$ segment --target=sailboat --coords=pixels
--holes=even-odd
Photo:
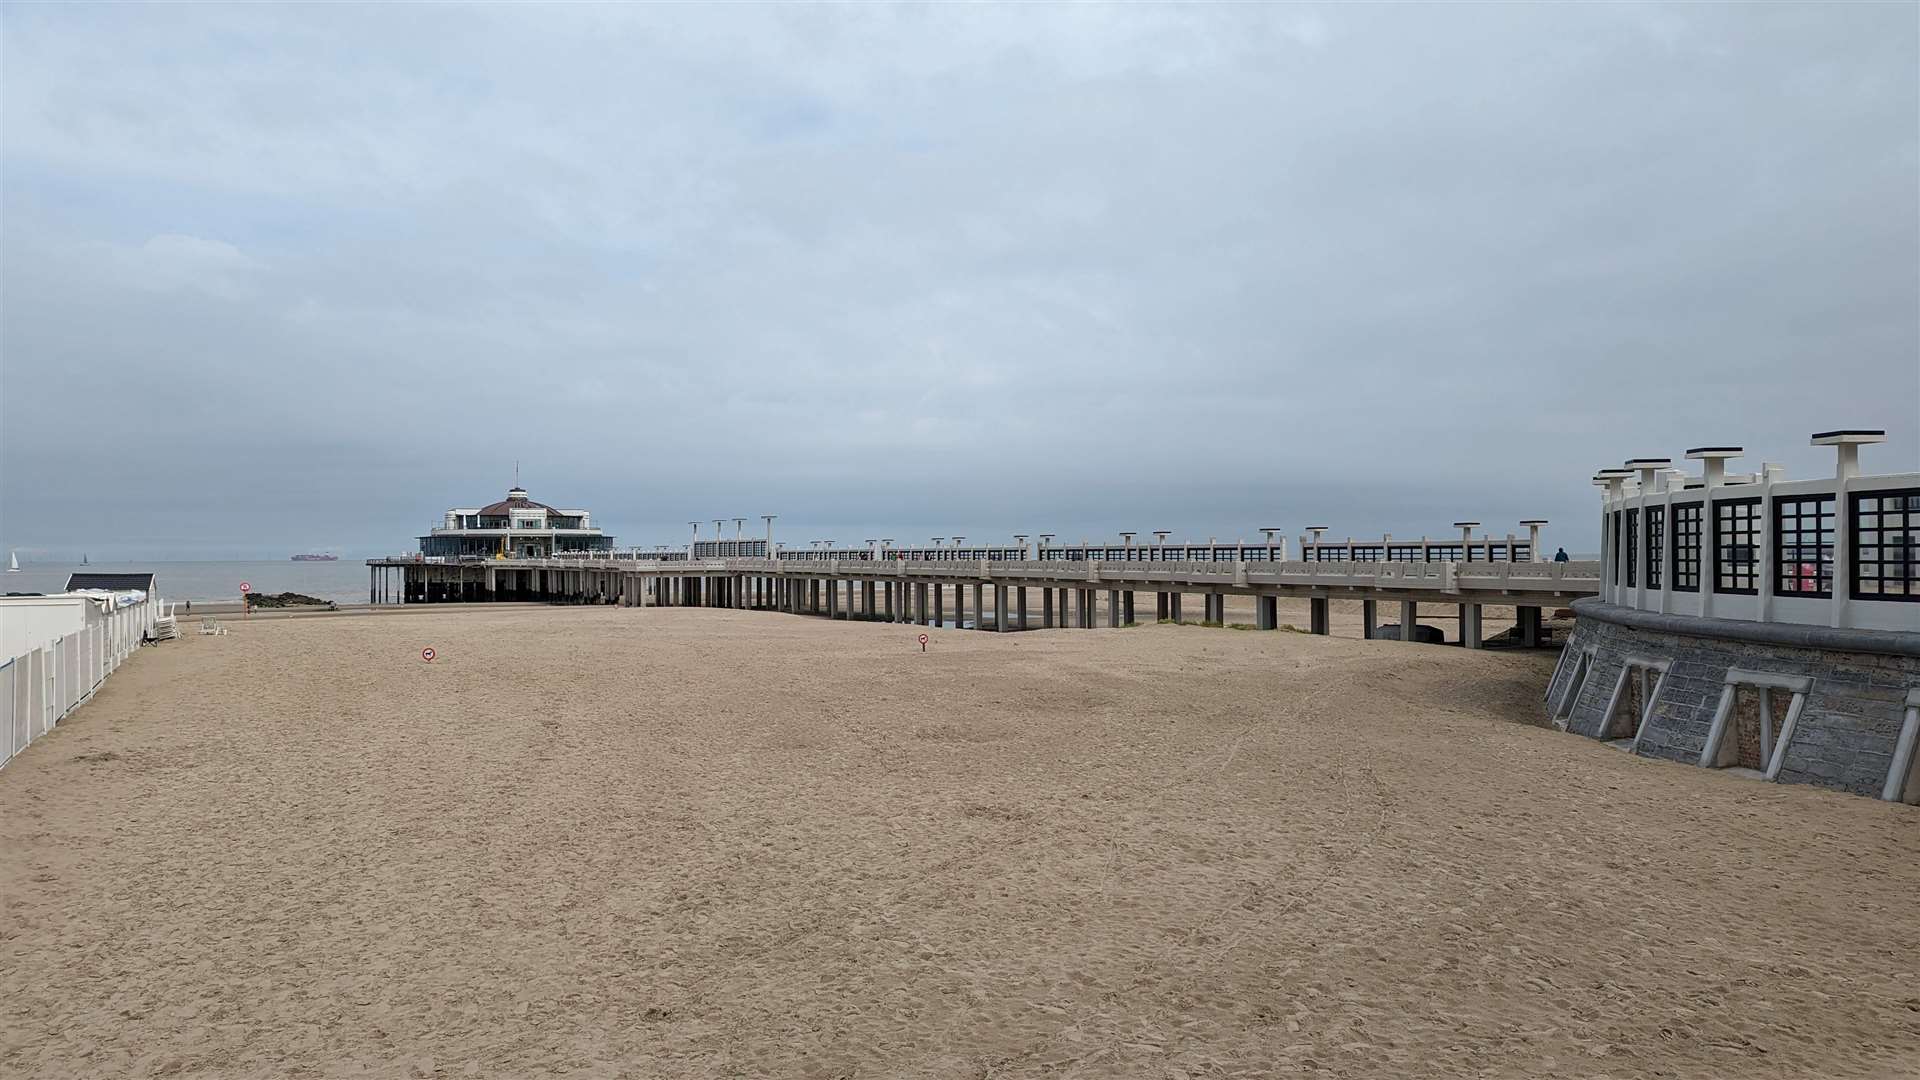
[[[9,558],[8,572],[19,572],[20,568],[17,557],[17,552],[10,551]]]

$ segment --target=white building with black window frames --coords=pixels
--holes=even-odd
[[[1860,449],[1886,439],[1882,431],[1842,430],[1815,433],[1811,443],[1835,450],[1833,475],[1796,481],[1770,463],[1744,476],[1727,471],[1741,447],[1704,446],[1685,451],[1699,473],[1677,469],[1669,458],[1635,458],[1594,475],[1602,497],[1600,594],[1574,603],[1579,622],[1548,691],[1549,709],[1557,725],[1639,753],[1743,772],[1769,780],[1816,783],[1909,803],[1920,797],[1920,473],[1862,474]]]

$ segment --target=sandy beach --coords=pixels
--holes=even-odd
[[[1920,1073],[1920,809],[1648,761],[1536,726],[1551,656],[1180,626],[1002,635],[937,629],[923,654],[911,627],[701,609],[463,608],[388,617],[257,619],[141,652],[87,705],[0,773],[0,1070],[6,1076],[1157,1077],[1229,1076],[1894,1077]]]

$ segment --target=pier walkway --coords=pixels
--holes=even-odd
[[[1227,596],[1255,597],[1256,629],[1279,629],[1277,606],[1281,598],[1309,600],[1310,633],[1330,634],[1332,600],[1361,601],[1365,636],[1399,637],[1398,627],[1417,626],[1420,604],[1457,605],[1462,645],[1480,647],[1483,606],[1514,607],[1519,645],[1539,644],[1542,607],[1561,607],[1600,591],[1600,562],[1381,561],[1210,561],[992,560],[689,558],[657,559],[621,552],[609,556],[536,559],[441,559],[402,556],[369,560],[371,603],[534,601],[650,606],[712,606],[930,625],[946,623],[949,601],[954,624],[999,631],[1060,627],[1094,628],[1104,599],[1104,626],[1117,627],[1136,623],[1135,594],[1154,593],[1154,619],[1181,620],[1184,596],[1200,595],[1204,622],[1223,623]],[[1378,604],[1399,604],[1398,626],[1380,627]]]

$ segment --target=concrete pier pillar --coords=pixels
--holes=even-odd
[[[1464,603],[1459,605],[1460,623],[1460,639],[1463,646],[1470,649],[1482,649],[1482,605],[1475,603]]]
[[[977,582],[972,585],[973,599],[973,608],[975,615],[975,629],[985,629],[984,615],[985,611],[985,590],[984,583]]]
[[[1378,601],[1373,599],[1362,599],[1362,624],[1363,638],[1370,640],[1376,638],[1378,623]]]
[[[917,582],[912,585],[914,606],[914,617],[912,621],[918,625],[927,625],[927,605],[928,601],[926,584]]]
[[[1326,597],[1311,597],[1310,602],[1310,632],[1317,635],[1326,636],[1330,634],[1330,599]]]
[[[1177,623],[1181,620],[1182,594],[1177,592],[1168,593],[1167,609],[1168,613],[1166,617],[1172,621]]]
[[[1521,645],[1527,647],[1536,647],[1540,644],[1542,635],[1542,609],[1538,607],[1518,607],[1516,611],[1518,635]]]
[[[825,614],[829,621],[837,617],[837,595],[839,591],[839,582],[828,578],[823,583],[825,595]]]
[[[1256,630],[1278,630],[1278,613],[1277,597],[1262,595],[1256,597]]]
[[[1098,594],[1096,589],[1081,589],[1080,594],[1080,624],[1083,629],[1092,629],[1096,627],[1097,600]]]
[[[1040,590],[1042,599],[1042,627],[1051,628],[1055,626],[1054,603],[1054,590],[1050,587],[1045,587]]]
[[[1120,590],[1107,590],[1107,628],[1117,628],[1121,625]]]
[[[945,588],[944,584],[935,582],[931,586],[933,609],[933,625],[937,627],[944,626],[944,596]]]
[[[1028,618],[1027,591],[1025,586],[1017,586],[1015,590],[1015,612],[1019,629],[1024,630],[1029,629]]]
[[[1156,620],[1163,622],[1169,619],[1169,594],[1165,592],[1156,592]]]
[[[1122,611],[1121,626],[1135,626],[1135,593],[1131,590],[1125,590],[1121,592],[1122,602]]]
[[[956,585],[954,589],[954,625],[956,629],[965,629],[967,619],[966,614],[967,608],[966,597],[967,587],[963,585]],[[976,598],[974,609],[974,616],[975,626],[979,627],[980,611]]]
[[[1008,608],[1008,586],[997,583],[994,587],[994,627],[997,632],[1007,632],[1012,629],[1010,615]],[[980,613],[976,607],[976,620]]]
[[[1418,617],[1418,602],[1409,600],[1403,600],[1400,605],[1401,610],[1400,619],[1400,640],[1404,642],[1411,642],[1415,640],[1414,630]]]

